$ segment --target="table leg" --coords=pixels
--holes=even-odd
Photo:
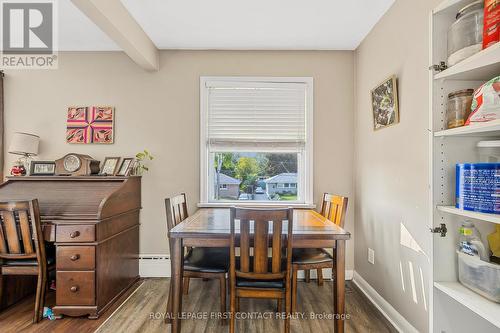
[[[182,265],[183,263],[183,254],[182,239],[178,238],[170,238],[171,246],[171,279],[172,289],[171,287],[172,295],[172,311],[173,315],[172,324],[172,333],[181,333],[181,322],[180,317],[182,310],[182,291],[183,285],[182,281],[183,269]]]
[[[168,296],[167,305],[165,316],[165,323],[170,324],[172,323],[172,284],[170,281],[169,286],[169,292]]]
[[[345,240],[336,240],[335,257],[335,269],[334,302],[334,310],[336,314],[334,321],[334,333],[344,333],[345,315]],[[342,318],[338,318],[339,315]]]

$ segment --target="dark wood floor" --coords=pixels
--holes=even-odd
[[[130,295],[132,292],[142,285],[144,281],[142,280],[137,283],[115,303],[97,320],[89,320],[84,317],[75,318],[67,317],[60,320],[50,321],[46,319],[37,324],[32,324],[32,320],[34,308],[34,297],[28,297],[16,304],[0,312],[0,333],[68,333],[92,333],[96,331]],[[46,306],[52,307],[55,303],[55,292],[50,291],[47,296]]]
[[[36,325],[31,324],[33,301],[29,298],[0,313],[0,332],[60,332],[83,333],[91,332],[108,333],[125,332],[129,333],[170,332],[170,326],[163,323],[163,319],[168,291],[168,279],[146,279],[123,305],[113,307],[97,320],[89,320],[81,318],[66,318],[55,321],[46,320]],[[397,332],[359,290],[352,283],[348,282],[346,300],[347,312],[350,316],[346,326],[346,332]],[[314,281],[308,284],[299,282],[298,312],[308,317],[311,313],[322,314],[331,314],[333,309],[332,290],[332,283],[327,281],[323,287],[319,287]],[[219,307],[218,282],[196,280],[192,280],[189,295],[184,297],[184,310],[189,313],[199,313],[206,314],[217,313]],[[237,332],[283,332],[282,320],[274,319],[237,320]],[[292,332],[316,333],[333,332],[331,320],[312,319],[307,318],[299,320],[292,320]],[[229,328],[216,319],[186,320],[183,326],[183,332],[226,332]],[[246,313],[272,313],[276,306],[275,301],[261,300],[242,300],[240,311]],[[49,304],[53,304],[53,295],[50,295]],[[120,303],[124,302],[124,296]]]

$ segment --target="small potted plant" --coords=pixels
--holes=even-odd
[[[146,150],[143,151],[138,153],[137,153],[135,157],[136,158],[135,163],[133,170],[133,174],[138,176],[142,176],[145,171],[149,171],[149,169],[147,165],[146,166],[147,161],[151,161],[155,158]]]

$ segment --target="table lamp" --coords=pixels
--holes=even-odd
[[[12,140],[8,151],[9,153],[22,156],[11,169],[11,174],[15,176],[21,176],[26,175],[28,169],[31,161],[32,156],[36,156],[38,153],[39,143],[40,137],[36,135],[32,134],[19,132],[15,132],[12,138]]]

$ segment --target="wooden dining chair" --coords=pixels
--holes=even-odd
[[[29,201],[22,201],[0,202],[0,259],[3,259],[0,263],[0,300],[2,297],[2,277],[8,275],[29,275],[38,276],[33,323],[38,323],[42,318],[42,314],[45,298],[45,293],[47,285],[47,276],[49,271],[55,269],[54,261],[53,257],[47,258],[44,239],[41,226],[38,201],[36,199]]]
[[[278,305],[285,299],[285,310],[288,315],[291,311],[291,267],[293,216],[293,209],[256,209],[238,208],[232,207],[231,211],[230,262],[230,333],[235,333],[235,312],[239,310],[239,298],[261,298],[278,299]],[[237,233],[236,220],[239,220],[239,239],[240,257],[236,259]],[[285,323],[285,333],[290,332],[290,316],[286,316]],[[287,228],[286,239],[282,233],[284,226],[283,221],[287,221]],[[269,249],[271,249],[271,257],[269,257]]]
[[[198,247],[187,249],[184,257],[183,270],[183,289],[184,295],[188,294],[190,278],[215,279],[219,280],[220,284],[220,308],[222,313],[226,313],[226,274],[229,268],[229,248],[206,248]],[[168,232],[178,224],[185,220],[188,216],[187,202],[186,195],[183,193],[174,197],[165,199],[167,219],[167,226]],[[172,295],[172,291],[170,288],[167,306],[167,313],[171,313]],[[170,318],[166,316],[165,321],[170,322]]]
[[[334,269],[334,257],[325,249],[319,248],[317,249],[294,249],[292,259],[292,268],[293,272],[292,277],[292,312],[295,312],[297,307],[297,276],[299,270],[305,270],[305,281],[310,282],[310,269],[316,269],[317,273],[318,285],[323,285],[323,277],[322,270],[326,268]],[[325,193],[323,197],[321,208],[321,215],[322,215],[342,228],[344,227],[345,217],[347,209],[348,199],[347,197]]]

